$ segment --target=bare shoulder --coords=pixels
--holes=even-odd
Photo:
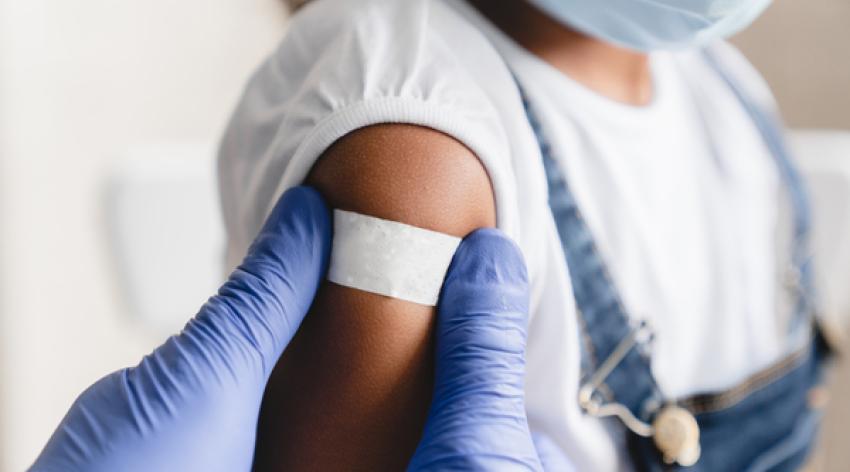
[[[274,370],[266,390],[259,422],[254,470],[404,470],[419,441],[425,423],[433,389],[433,344],[434,308],[326,282],[320,288],[309,313]],[[323,153],[309,174],[306,183],[319,189],[331,207],[354,211],[463,237],[476,228],[493,225],[495,219],[493,196],[487,172],[472,151],[449,136],[429,128],[398,124],[382,124],[359,129],[341,138]]]
[[[319,159],[308,176],[307,183],[317,188],[326,198],[330,206],[401,222],[462,237],[477,228],[495,225],[495,210],[492,187],[486,170],[472,151],[455,139],[434,129],[409,124],[379,124],[355,130],[334,143]]]

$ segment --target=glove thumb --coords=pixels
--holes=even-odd
[[[233,368],[241,359],[261,359],[263,374],[267,376],[298,328],[310,306],[327,269],[330,248],[331,230],[329,211],[318,192],[311,188],[302,186],[290,189],[281,197],[250,247],[242,263],[232,274],[216,295],[209,300],[180,336],[198,341],[193,344],[207,351],[209,364],[216,364],[214,356],[220,356],[225,364]]]
[[[485,229],[474,232],[461,243],[450,266],[441,294],[436,332],[436,369],[435,392],[423,439],[410,465],[410,469],[459,470],[541,470],[526,418],[524,400],[524,362],[529,296],[527,272],[521,253],[514,243],[497,230]]]

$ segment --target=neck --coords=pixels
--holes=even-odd
[[[471,4],[507,35],[523,47],[566,75],[597,93],[617,101],[638,106],[647,104],[652,100],[653,90],[649,60],[646,54],[622,48],[591,37],[567,26],[551,18],[531,5],[525,0],[468,0]]]

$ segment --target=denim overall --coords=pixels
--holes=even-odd
[[[649,346],[652,336],[651,328],[643,322],[631,321],[571,192],[563,171],[555,161],[531,105],[520,88],[528,119],[537,137],[548,181],[549,203],[565,253],[582,329],[582,378],[578,401],[584,412],[599,417],[614,416],[622,421],[633,466],[640,471],[685,470],[704,471],[792,471],[802,466],[814,441],[819,421],[818,411],[808,405],[809,391],[820,384],[822,365],[829,351],[817,325],[811,300],[812,284],[811,265],[807,247],[810,219],[807,201],[800,177],[792,165],[777,118],[751,102],[740,87],[707,49],[705,57],[731,89],[753,120],[768,146],[787,190],[793,211],[792,267],[794,305],[788,343],[794,334],[805,334],[793,353],[727,391],[705,393],[686,398],[664,398],[650,369]]]

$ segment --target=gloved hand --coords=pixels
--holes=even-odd
[[[306,314],[327,267],[330,239],[329,212],[314,190],[302,187],[288,191],[277,204],[241,266],[180,334],[171,338],[136,366],[113,373],[91,386],[76,401],[31,469],[37,471],[250,471],[254,451],[257,416],[270,372]],[[501,470],[507,467],[541,470],[525,417],[523,394],[525,334],[528,309],[528,285],[525,267],[518,249],[496,230],[478,230],[462,242],[452,262],[442,291],[437,324],[437,386],[422,442],[410,464],[410,470],[441,469]]]
[[[209,300],[179,334],[169,339],[135,366],[108,375],[81,393],[31,469],[37,471],[249,471],[253,460],[257,420],[263,394],[270,372],[302,321],[325,274],[330,249],[331,225],[327,208],[316,191],[303,187],[292,189],[281,198],[249,250],[248,255],[215,296]]]
[[[529,290],[526,268],[518,248],[496,230],[485,229],[476,231],[462,241],[454,257],[442,289],[436,326],[436,368],[435,391],[422,440],[409,466],[409,470],[543,470],[527,423],[524,400],[524,365],[527,321],[529,309]]]

